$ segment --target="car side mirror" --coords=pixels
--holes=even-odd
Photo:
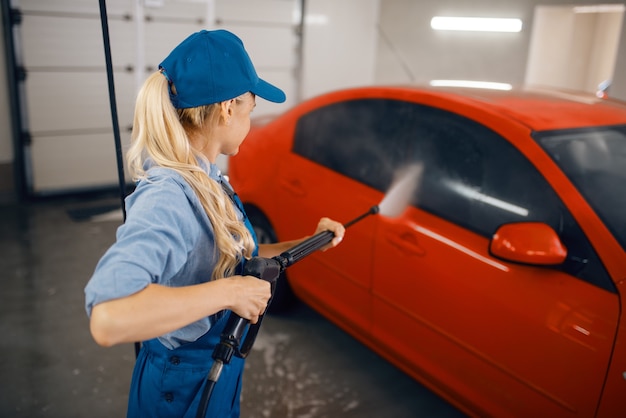
[[[557,265],[561,264],[566,260],[567,250],[562,243],[556,232],[547,224],[538,222],[521,222],[515,223],[505,224],[499,227],[493,236],[490,242],[489,250],[492,255],[504,260],[521,263],[535,265]]]

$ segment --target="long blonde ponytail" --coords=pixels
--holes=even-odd
[[[145,178],[144,161],[149,157],[156,165],[172,169],[179,173],[195,192],[212,224],[219,253],[218,263],[212,274],[212,279],[231,276],[242,255],[249,258],[254,248],[254,242],[250,233],[243,223],[238,220],[232,203],[219,184],[210,178],[199,165],[199,160],[205,158],[192,148],[187,134],[180,121],[181,116],[185,118],[185,123],[193,123],[197,126],[208,121],[215,120],[219,105],[210,105],[177,111],[170,101],[167,80],[162,74],[156,72],[147,79],[139,93],[136,103],[131,144],[126,156],[127,163],[134,181]]]

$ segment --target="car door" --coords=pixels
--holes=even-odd
[[[280,193],[280,210],[281,227],[297,236],[311,234],[311,228],[323,215],[345,223],[367,212],[382,199],[382,191],[390,184],[392,172],[386,152],[393,149],[376,131],[383,123],[385,116],[375,104],[359,100],[348,100],[324,105],[301,116],[295,124],[292,152],[280,161],[278,181],[282,189]],[[313,255],[290,268],[288,275],[291,286],[300,298],[349,330],[355,336],[365,338],[371,333],[371,286],[376,218],[371,216],[350,227],[342,244],[330,251]]]
[[[373,301],[373,331],[376,338],[384,343],[392,361],[454,402],[480,416],[593,416],[597,407],[609,361],[619,313],[618,297],[593,249],[565,206],[533,165],[504,138],[484,126],[457,114],[417,104],[407,104],[404,113],[410,116],[414,123],[403,125],[410,130],[403,157],[424,163],[424,172],[412,206],[401,219],[383,219],[376,233],[374,256]],[[554,228],[569,251],[569,260],[561,266],[546,267],[522,265],[499,260],[489,254],[489,239],[500,224],[525,221],[544,222]]]

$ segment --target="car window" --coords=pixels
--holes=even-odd
[[[546,222],[558,232],[571,257],[560,269],[610,291],[615,291],[613,284],[592,247],[567,209],[543,177],[525,157],[503,137],[483,125],[457,114],[440,109],[404,101],[381,99],[362,99],[336,103],[320,108],[301,117],[297,122],[293,148],[294,152],[337,172],[384,192],[390,185],[395,171],[408,164],[422,161],[424,168],[421,185],[414,196],[413,204],[418,207],[484,236],[490,238],[499,226],[505,223],[525,221]]]
[[[626,195],[623,191],[623,187],[626,181],[626,125],[539,132],[534,135],[537,141],[559,166],[599,215],[624,249],[626,250]]]
[[[397,119],[392,114],[397,102],[378,100],[354,100],[356,101],[341,102],[315,110],[299,119],[296,129],[296,138],[294,142],[294,152],[333,170],[380,190],[386,190],[391,182],[394,168],[393,163],[397,158],[394,154],[400,151],[402,147],[392,146],[391,129],[406,133],[410,129],[396,128],[386,121]],[[409,118],[397,118],[402,121]]]

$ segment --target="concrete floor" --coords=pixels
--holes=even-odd
[[[119,211],[99,220],[77,221],[68,216],[71,210],[119,203],[118,199],[109,196],[96,199],[72,198],[48,200],[26,205],[0,204],[0,267],[2,288],[0,292],[0,382],[0,417],[125,417],[128,388],[134,360],[134,347],[130,344],[107,348],[98,347],[90,337],[84,306],[83,289],[98,259],[113,241],[116,228],[121,223]],[[462,414],[307,307],[301,306],[289,317],[267,317],[247,362],[242,399],[242,418],[391,417],[462,417]]]

